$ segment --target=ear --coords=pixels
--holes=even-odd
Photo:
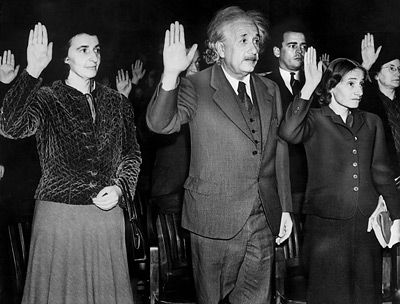
[[[220,58],[225,58],[225,49],[224,45],[221,41],[217,41],[215,44],[216,49],[218,54]]]
[[[65,57],[64,59],[64,63],[66,63],[66,65],[69,61],[69,57]]]
[[[274,48],[273,46],[273,53],[275,57],[279,58],[280,56],[280,49],[279,48],[275,46]]]

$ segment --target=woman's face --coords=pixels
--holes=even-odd
[[[75,36],[71,39],[70,46],[68,50],[68,55],[66,59],[65,58],[65,63],[69,65],[70,69],[70,73],[74,73],[79,77],[85,79],[90,79],[96,76],[100,63],[101,59],[99,42],[97,36],[83,33]]]
[[[400,86],[400,61],[399,59],[395,59],[382,65],[381,69],[374,78],[377,80],[379,86],[381,86],[385,87],[389,89],[395,89]]]
[[[333,88],[332,88],[330,92],[332,95],[331,103],[337,104],[335,105],[342,107],[350,109],[357,108],[363,94],[364,72],[357,68],[350,71],[342,77],[341,81]]]

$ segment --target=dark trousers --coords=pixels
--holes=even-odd
[[[267,224],[265,214],[260,203],[254,209],[241,231],[234,237],[228,240],[212,239],[204,237],[191,233],[192,259],[198,304],[217,304],[224,298],[229,297],[230,304],[262,304],[269,303],[271,295],[270,284],[274,250],[274,239],[270,229]]]
[[[308,304],[376,304],[381,303],[382,257],[381,248],[373,232],[367,233],[368,218],[357,211],[355,216],[350,219],[327,219],[312,215],[307,215],[305,225],[304,251],[306,264],[308,271]]]

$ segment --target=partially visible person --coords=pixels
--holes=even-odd
[[[185,194],[182,215],[182,226],[190,231],[193,268],[198,304],[218,303],[223,300],[236,304],[254,304],[269,303],[271,296],[271,278],[274,255],[274,246],[286,240],[292,231],[290,185],[288,167],[287,144],[277,136],[277,129],[282,116],[282,111],[279,90],[275,83],[252,72],[258,62],[260,48],[263,43],[258,26],[260,22],[254,20],[253,15],[235,6],[230,6],[217,12],[209,24],[207,32],[208,44],[207,59],[212,66],[196,74],[180,78],[179,76],[192,62],[197,46],[193,45],[188,53],[186,49],[184,29],[178,22],[172,23],[166,32],[163,52],[164,70],[161,81],[147,110],[147,122],[150,129],[157,133],[168,134],[179,132],[183,124],[189,124],[191,143],[189,175],[185,182]]]
[[[305,55],[304,68],[306,81],[301,93],[289,106],[279,130],[280,137],[292,143],[304,143],[307,155],[309,172],[304,210],[306,214],[304,233],[304,247],[305,263],[308,274],[307,304],[331,303],[344,304],[381,304],[382,270],[382,253],[380,244],[368,225],[369,218],[376,208],[379,195],[384,197],[391,217],[394,221],[389,248],[400,238],[400,202],[389,163],[382,123],[378,116],[357,109],[362,97],[366,71],[360,64],[349,59],[341,58],[333,60],[322,76],[322,61],[317,66],[315,49],[309,48]],[[312,92],[321,104],[321,109],[310,108]]]
[[[391,169],[395,172],[395,177],[397,188],[400,188],[400,95],[399,91],[400,83],[400,50],[394,46],[386,45],[375,48],[374,36],[368,33],[363,38],[361,44],[361,52],[363,60],[363,66],[370,71],[371,82],[366,82],[365,91],[360,108],[369,112],[377,114],[381,118],[385,132],[385,136],[389,153]]]
[[[265,76],[276,82],[279,88],[281,96],[283,111],[285,113],[288,106],[299,93],[304,84],[303,57],[307,47],[307,32],[305,27],[299,22],[292,22],[291,20],[275,26],[272,32],[272,49],[276,64],[272,72]],[[288,144],[290,163],[290,177],[293,208],[294,213],[301,214],[305,193],[307,178],[307,160],[303,144]]]
[[[10,138],[22,138],[35,134],[42,172],[41,178],[35,194],[36,201],[26,279],[22,303],[98,303],[127,304],[133,302],[126,252],[123,208],[127,208],[128,200],[123,199],[123,193],[134,195],[141,159],[138,145],[136,141],[133,110],[123,95],[94,81],[101,61],[99,40],[96,34],[80,31],[73,33],[67,42],[64,62],[68,67],[68,74],[65,80],[55,82],[49,87],[41,85],[40,75],[52,59],[53,42],[49,42],[46,27],[39,22],[29,33],[27,52],[27,66],[6,94],[0,116],[0,133]]]

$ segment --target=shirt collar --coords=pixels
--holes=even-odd
[[[224,74],[228,81],[231,85],[236,94],[238,94],[238,88],[239,80],[236,79],[230,75],[228,73],[221,64],[222,72],[223,70]],[[247,94],[250,98],[252,101],[252,97],[250,83],[250,74],[248,74],[241,80],[240,81],[244,82],[246,86],[246,92]]]

